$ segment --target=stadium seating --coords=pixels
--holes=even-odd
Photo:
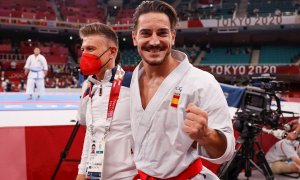
[[[56,16],[52,7],[52,2],[44,0],[38,0],[40,1],[32,0],[23,1],[21,0],[15,0],[7,1],[9,0],[4,0],[0,2],[0,16],[4,16],[17,18],[32,19],[38,19],[55,20]]]
[[[82,23],[101,22],[105,22],[106,17],[105,10],[104,8],[100,7],[100,3],[99,5],[96,0],[90,0],[84,1],[74,0],[66,1],[60,0],[58,1],[58,5],[60,8],[60,12],[64,20],[68,22],[78,22]]]
[[[194,45],[193,47],[185,47],[187,46],[179,47],[174,47],[174,49],[176,49],[185,53],[186,53],[191,63],[193,63],[198,56],[200,52],[200,48]]]
[[[261,47],[260,52],[260,64],[289,64],[292,62],[292,58],[298,54],[300,53],[300,46],[280,45],[265,45]]]
[[[1,43],[0,46],[0,53],[11,53],[12,51],[12,47],[11,43]]]
[[[136,49],[123,49],[125,50],[121,50],[120,53],[121,61],[121,65],[126,66],[133,66],[137,65],[140,61],[141,59]]]
[[[250,60],[250,54],[246,53],[245,51],[245,47],[241,47],[228,47],[227,48],[223,47],[218,47],[212,48],[210,53],[206,53],[205,57],[202,59],[201,64],[201,65],[212,64],[249,64]]]
[[[197,7],[193,13],[192,14],[192,18],[210,19],[213,18],[231,18],[239,2],[239,0],[223,0],[221,4],[221,1],[213,1],[213,4],[211,1],[203,0],[199,0],[197,6]]]
[[[281,13],[290,12],[292,12],[292,14],[295,10],[295,8],[292,3],[294,1],[288,0],[249,0],[248,10],[248,14],[251,16],[255,16],[256,14],[255,12],[254,14],[254,9],[258,9],[258,14],[261,16],[269,16],[270,14],[274,14],[277,9],[281,11]]]
[[[133,14],[135,9],[120,9],[117,14],[115,18],[115,23],[120,24],[132,24],[133,22]]]

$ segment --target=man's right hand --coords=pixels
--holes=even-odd
[[[27,69],[25,69],[24,74],[27,76],[29,72]]]
[[[85,177],[86,176],[82,174],[78,174],[76,178],[76,180],[86,180]]]

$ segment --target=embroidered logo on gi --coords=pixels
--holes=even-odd
[[[182,87],[176,87],[174,91],[174,92],[171,102],[171,106],[177,108],[178,106],[179,101],[181,92],[182,91]]]

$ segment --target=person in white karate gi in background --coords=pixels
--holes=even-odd
[[[78,111],[78,118],[79,123],[86,126],[86,131],[82,153],[81,161],[78,167],[78,171],[77,180],[85,180],[86,178],[96,180],[132,180],[137,171],[133,159],[133,141],[130,126],[130,94],[129,89],[132,73],[130,72],[124,72],[118,63],[117,55],[118,53],[118,38],[116,32],[110,27],[104,24],[98,23],[93,23],[85,26],[80,29],[80,37],[83,39],[81,48],[82,54],[80,61],[80,68],[83,75],[90,75],[83,85],[83,92],[81,98],[80,107]]]
[[[134,179],[166,179],[171,178],[179,180],[194,179],[218,179],[218,177],[202,165],[200,157],[208,160],[214,163],[222,163],[230,159],[234,152],[235,141],[233,133],[232,123],[226,100],[219,84],[212,75],[191,65],[185,53],[171,49],[175,42],[176,32],[175,28],[177,21],[177,14],[173,7],[162,1],[154,0],[156,1],[143,1],[136,9],[133,17],[134,21],[134,29],[132,33],[133,43],[137,48],[142,60],[140,64],[135,68],[132,79],[130,92],[131,98],[131,125],[135,147],[134,152],[134,159],[138,172]]]
[[[32,96],[34,92],[35,87],[36,87],[36,91],[37,97],[38,100],[43,93],[44,95],[45,89],[45,84],[44,79],[47,74],[48,70],[48,67],[47,62],[44,56],[40,54],[40,49],[36,47],[35,49],[34,47],[34,54],[30,55],[27,59],[25,66],[25,74],[27,77],[26,94],[30,94],[28,100],[32,100]]]

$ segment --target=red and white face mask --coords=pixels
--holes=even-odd
[[[102,66],[102,62],[101,58],[110,48],[110,47],[106,50],[99,56],[93,54],[85,53],[82,54],[80,62],[80,68],[83,75],[94,75],[98,73],[100,69],[108,63],[110,59]]]

